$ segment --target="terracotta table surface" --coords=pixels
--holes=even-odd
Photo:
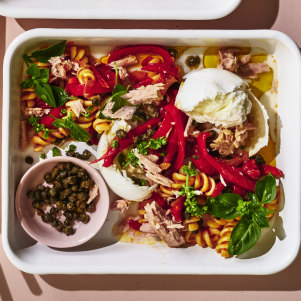
[[[181,300],[232,300],[301,300],[301,253],[293,264],[285,270],[277,274],[268,276],[174,276],[156,275],[152,276],[134,275],[47,275],[43,276],[26,274],[20,271],[11,264],[6,257],[0,244],[0,298],[5,301],[16,300],[72,300],[138,300],[138,298],[145,300],[163,300],[168,299],[176,301]],[[1,68],[5,49],[16,36],[27,30],[40,27],[69,28],[135,28],[192,29],[272,29],[283,31],[289,35],[301,46],[301,0],[244,0],[237,10],[230,15],[222,19],[210,21],[153,21],[67,20],[16,19],[0,17],[0,62]],[[2,92],[2,71],[0,77],[0,89]]]

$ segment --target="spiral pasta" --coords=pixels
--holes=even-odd
[[[71,59],[79,62],[81,66],[88,64],[89,60],[89,58],[87,56],[87,49],[86,49],[83,47],[75,46],[75,45],[70,47],[70,57]]]
[[[217,252],[218,253],[222,255],[220,256],[227,258],[231,257],[231,256],[228,252],[228,248],[231,234],[238,221],[234,220],[231,221],[226,223],[220,233],[220,237],[215,248]]]
[[[31,140],[31,141],[33,145],[33,150],[36,152],[41,152],[45,146],[46,146],[57,141],[57,139],[63,139],[69,136],[69,133],[63,128],[57,128],[56,130],[49,132],[49,133],[48,137],[44,137],[44,133],[41,131],[35,134]]]
[[[21,106],[25,104],[25,107],[29,108],[33,108],[35,106],[36,98],[37,100],[37,95],[34,91],[34,89],[35,88],[31,87],[26,89],[23,88],[21,91]]]
[[[88,80],[95,80],[95,76],[92,70],[85,68],[80,68],[77,72],[77,78],[80,83],[80,84],[84,84],[88,82]]]

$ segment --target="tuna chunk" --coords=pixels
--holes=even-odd
[[[120,211],[123,215],[129,208],[129,202],[127,200],[123,199],[119,200],[116,200],[113,204],[111,210],[116,211]]]
[[[259,73],[269,72],[270,70],[269,66],[265,63],[264,62],[262,63],[248,63],[247,65],[241,66],[240,70],[239,71],[241,72],[239,72],[241,76],[249,78],[256,78]]]
[[[82,103],[80,99],[72,101],[69,101],[66,105],[66,106],[70,106],[70,107],[72,111],[76,116],[78,118],[79,118],[81,113],[86,113],[86,110],[84,108]]]
[[[111,62],[108,66],[115,67],[115,63],[117,67],[117,68],[122,67],[124,67],[132,65],[137,63],[138,62],[137,57],[133,55],[129,55],[129,56],[123,58],[119,60]]]
[[[148,179],[158,184],[165,185],[163,186],[171,187],[173,183],[170,179],[158,173],[152,173],[149,171],[147,171],[146,176]]]
[[[114,113],[113,114],[112,110],[114,106],[114,102],[109,102],[106,106],[104,110],[102,111],[103,115],[110,118],[127,120],[131,120],[136,110],[136,107],[132,106],[124,106],[118,110]]]
[[[149,104],[153,103],[158,104],[163,98],[164,92],[161,92],[165,90],[165,85],[162,83],[157,83],[157,84],[145,86],[142,86],[137,89],[129,91],[129,92],[122,96],[123,98],[127,99],[130,103],[134,105],[142,104]]]
[[[146,212],[144,216],[145,218],[152,227],[155,233],[170,247],[179,247],[185,243],[184,237],[182,233],[177,227],[172,225],[178,225],[172,221],[171,217],[167,215],[165,211],[154,201],[152,203],[145,206],[145,210]]]
[[[154,174],[163,172],[162,171],[162,169],[155,163],[145,156],[141,154],[137,153],[139,152],[137,151],[136,150],[135,155],[139,160],[139,162],[143,165],[146,170]]]
[[[49,61],[52,66],[51,67],[51,72],[53,76],[54,77],[50,80],[52,81],[56,80],[58,78],[65,80],[66,79],[67,71],[71,71],[71,73],[76,74],[76,73],[79,68],[79,64],[70,60],[65,60],[63,57],[57,56],[56,57],[52,57]]]

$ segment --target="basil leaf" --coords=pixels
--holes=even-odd
[[[115,73],[115,85],[113,89],[112,94],[113,95],[119,92],[127,90],[122,86],[123,85],[118,84],[118,69],[116,63],[116,61],[114,65]]]
[[[59,128],[60,127],[66,128],[70,130],[71,135],[75,140],[83,142],[88,142],[91,138],[90,134],[85,130],[80,127],[75,123],[70,115],[66,118],[60,119],[55,118],[55,121],[51,124],[54,126]]]
[[[41,69],[40,70],[40,75],[38,79],[42,82],[44,83],[48,83],[49,75],[49,69],[43,68]]]
[[[267,218],[265,213],[259,210],[254,212],[253,211],[252,218],[253,222],[255,222],[258,226],[262,228],[266,228],[269,227],[269,222]]]
[[[218,218],[231,219],[237,217],[241,213],[239,207],[240,209],[242,202],[243,204],[243,199],[238,194],[232,193],[225,193],[213,198],[212,197],[205,203],[207,204],[209,213]]]
[[[74,122],[72,120],[66,127],[69,129],[72,136],[75,140],[83,142],[88,142],[91,138],[90,134],[85,130],[80,127]]]
[[[245,252],[255,245],[259,238],[261,234],[261,228],[255,223],[252,220],[249,216],[243,216],[239,223],[235,226],[231,234],[228,249],[229,254],[233,255],[237,255]]]
[[[129,104],[127,100],[122,98],[121,95],[123,95],[127,92],[125,91],[121,91],[117,93],[112,96],[112,100],[114,103],[114,107],[113,105],[112,112],[114,113],[124,106]]]
[[[51,86],[47,83],[39,82],[35,82],[34,89],[35,92],[41,99],[52,107],[56,107],[56,104],[55,99],[52,92]]]
[[[22,57],[26,64],[28,68],[29,64],[29,63],[33,63],[33,62],[30,56],[28,56],[25,52]]]
[[[33,80],[30,78],[27,79],[19,85],[21,86],[21,87],[25,89],[27,89],[33,86]]]
[[[275,199],[276,195],[276,181],[274,177],[270,174],[262,178],[261,180],[257,181],[255,188],[255,192],[261,203],[266,204],[270,203]]]
[[[44,49],[35,51],[31,54],[31,57],[35,58],[38,61],[44,63],[48,63],[48,60],[52,57],[59,56],[63,54],[65,50],[66,45],[66,41],[63,41]]]
[[[64,105],[69,98],[69,96],[67,92],[63,89],[59,87],[55,86],[51,86],[52,92],[54,96],[56,103],[57,107],[62,106]]]
[[[36,64],[32,64],[27,70],[27,72],[26,70],[27,74],[31,76],[36,78],[40,77],[41,73],[40,69],[39,68]]]

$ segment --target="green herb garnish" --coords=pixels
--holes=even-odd
[[[41,153],[40,156],[41,159],[46,159],[46,154],[45,153]]]
[[[115,149],[117,149],[119,145],[119,141],[118,140],[114,140],[112,143],[112,147]]]
[[[150,149],[152,149],[156,150],[161,148],[168,143],[166,137],[160,137],[156,139],[152,138],[150,140],[146,141],[141,141],[141,142],[137,144],[137,148],[140,154],[146,155],[148,154]]]
[[[39,118],[34,116],[30,116],[28,119],[29,124],[33,126],[34,129],[37,133],[41,131],[43,132],[43,137],[44,139],[48,137],[49,137],[49,132],[54,131],[56,130],[53,130],[46,128],[44,124],[40,124],[39,122]]]
[[[269,227],[269,223],[266,215],[273,212],[264,207],[264,205],[272,202],[276,196],[276,179],[270,174],[257,181],[255,188],[255,193],[248,193],[248,201],[244,201],[238,194],[230,193],[222,194],[214,198],[211,197],[207,202],[208,210],[209,213],[216,217],[226,219],[231,219],[241,215],[241,221],[236,225],[231,234],[228,250],[229,254],[233,255],[237,255],[245,252],[255,245],[259,238],[261,233],[261,228]]]
[[[54,157],[62,155],[61,154],[61,152],[59,148],[58,147],[54,147],[52,150],[52,156]]]
[[[188,165],[184,165],[182,169],[183,172],[186,176],[186,180],[185,185],[181,188],[180,195],[187,197],[184,204],[186,208],[186,212],[190,214],[191,216],[202,217],[207,211],[207,206],[203,206],[197,203],[197,195],[195,191],[195,187],[189,186],[189,177],[195,176],[197,173],[196,169],[193,167],[191,162],[190,161]]]
[[[67,152],[71,152],[76,150],[77,147],[75,145],[71,144],[70,144],[68,149]]]
[[[80,127],[73,121],[71,112],[69,112],[68,116],[64,117],[61,119],[55,118],[54,116],[50,115],[51,117],[55,119],[55,121],[51,124],[59,129],[61,127],[69,129],[71,135],[75,140],[83,142],[88,142],[91,138],[90,134],[85,130]]]
[[[34,61],[31,59],[35,59],[39,62],[46,63],[48,63],[49,59],[53,57],[62,55],[65,51],[66,43],[66,41],[62,41],[47,48],[35,51],[30,54],[32,55],[28,55],[25,53],[23,54],[23,58],[28,67],[30,62],[31,63]]]

